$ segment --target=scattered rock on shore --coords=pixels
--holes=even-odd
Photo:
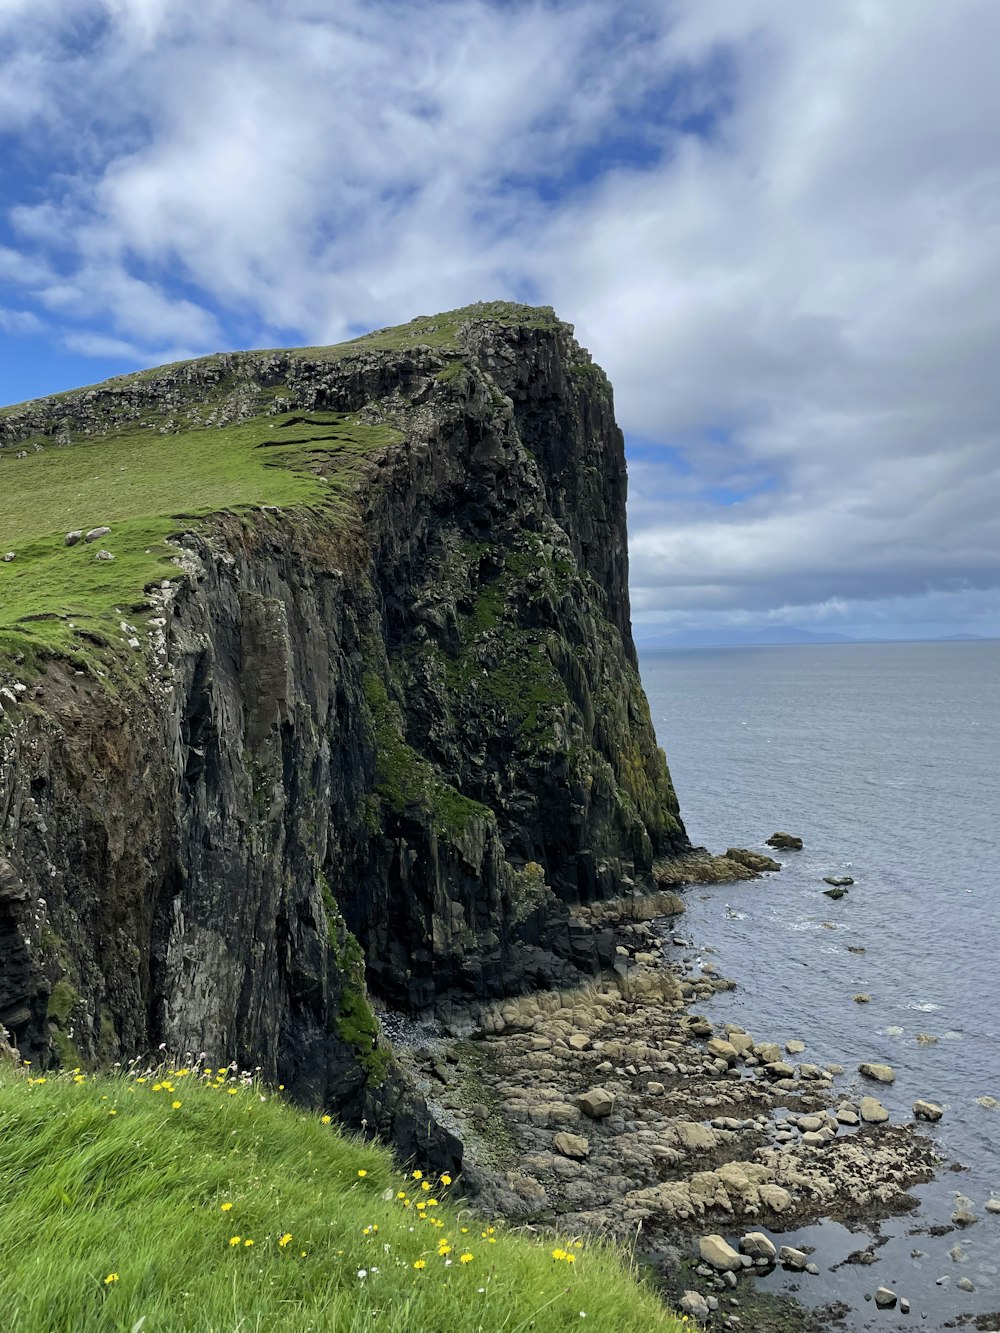
[[[739,1243],[741,1252],[756,1260],[765,1260],[769,1265],[775,1262],[777,1255],[777,1250],[773,1242],[762,1232],[749,1232],[742,1237]]]
[[[889,1113],[886,1109],[875,1097],[866,1096],[861,1099],[859,1110],[861,1118],[865,1123],[874,1124],[885,1123],[889,1118]]]
[[[740,1254],[729,1245],[722,1236],[714,1233],[700,1238],[699,1243],[699,1253],[702,1260],[713,1268],[720,1272],[741,1270],[743,1266]]]
[[[880,1309],[888,1309],[894,1307],[897,1302],[897,1294],[887,1287],[879,1287],[874,1294],[875,1304]]]
[[[862,1062],[858,1067],[859,1072],[865,1077],[883,1084],[890,1084],[894,1082],[896,1076],[894,1070],[887,1064],[868,1062]]]
[[[943,1112],[943,1108],[936,1104],[925,1100],[919,1100],[914,1103],[912,1108],[914,1116],[919,1119],[933,1123],[938,1121],[942,1118]]]
[[[580,1095],[578,1099],[578,1105],[585,1115],[593,1119],[605,1118],[610,1115],[613,1109],[615,1100],[614,1095],[603,1088],[596,1087]]]
[[[699,1292],[692,1290],[685,1290],[679,1302],[679,1307],[683,1313],[702,1321],[707,1320],[710,1314],[710,1308],[706,1300]]]
[[[771,835],[766,841],[767,844],[778,850],[803,850],[803,842],[801,838],[787,833],[778,831]]]

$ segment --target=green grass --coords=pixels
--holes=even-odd
[[[323,506],[332,520],[345,507],[344,493],[361,457],[399,438],[390,428],[363,426],[352,418],[333,414],[304,413],[261,417],[227,428],[206,428],[174,434],[129,431],[98,438],[81,437],[66,447],[51,444],[18,460],[12,451],[0,452],[0,552],[15,551],[16,560],[0,564],[0,658],[19,652],[30,658],[48,652],[87,651],[103,641],[120,649],[126,636],[120,626],[150,584],[180,575],[170,538],[211,513],[260,506]],[[67,531],[110,525],[112,533],[92,544],[64,545]],[[95,559],[100,548],[116,557],[108,562]]]
[[[439,1178],[425,1183],[402,1173],[384,1149],[350,1138],[257,1085],[171,1072],[168,1065],[147,1078],[62,1074],[31,1080],[24,1071],[0,1067],[0,1301],[4,1329],[16,1333],[178,1332],[219,1333],[527,1333],[587,1328],[625,1333],[678,1333],[684,1326],[638,1283],[622,1253],[590,1241],[519,1234],[478,1221]],[[553,1256],[553,1251],[575,1255],[574,1264]]]

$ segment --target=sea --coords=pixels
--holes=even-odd
[[[640,668],[660,743],[664,746],[690,838],[716,853],[731,845],[765,850],[765,838],[779,829],[803,838],[804,851],[776,853],[783,870],[752,882],[687,889],[682,931],[738,987],[698,1006],[711,1021],[739,1023],[760,1040],[805,1040],[808,1060],[845,1066],[834,1087],[848,1097],[874,1092],[898,1122],[912,1122],[911,1103],[926,1098],[945,1108],[939,1124],[920,1126],[944,1159],[934,1182],[914,1189],[917,1209],[860,1234],[830,1220],[780,1237],[780,1242],[813,1248],[820,1276],[776,1272],[761,1283],[815,1308],[842,1301],[851,1311],[840,1326],[849,1330],[975,1326],[1000,1330],[1000,1216],[984,1210],[987,1200],[1000,1197],[1000,1108],[976,1100],[1000,1095],[1000,641],[747,647],[640,652]],[[889,1063],[898,1075],[892,1086],[863,1085],[856,1068],[862,1060]],[[910,1301],[911,1314],[876,1310],[871,1296],[882,1285]],[[824,896],[824,876],[850,875],[856,883],[839,902]],[[961,1229],[950,1222],[959,1194],[969,1200],[977,1222]],[[843,1263],[861,1250],[875,1253],[874,1264]]]

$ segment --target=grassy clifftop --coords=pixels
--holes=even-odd
[[[168,1065],[99,1077],[76,1072],[32,1078],[29,1070],[0,1069],[0,1307],[11,1333],[114,1330],[289,1333],[473,1333],[546,1333],[574,1329],[677,1333],[685,1325],[637,1282],[617,1252],[573,1237],[534,1237],[488,1226],[450,1197],[451,1180],[401,1173],[386,1151],[344,1135],[324,1117],[296,1112],[276,1093],[233,1071]]]

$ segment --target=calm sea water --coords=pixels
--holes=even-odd
[[[740,987],[702,1007],[711,1020],[742,1022],[759,1039],[805,1039],[812,1061],[843,1063],[848,1073],[836,1085],[848,1093],[862,1091],[855,1069],[860,1060],[888,1061],[898,1073],[895,1086],[875,1090],[896,1120],[908,1120],[913,1100],[926,1097],[946,1107],[941,1124],[927,1129],[945,1156],[967,1168],[919,1189],[920,1211],[883,1226],[877,1264],[829,1269],[869,1241],[831,1222],[797,1234],[815,1247],[820,1278],[796,1278],[798,1298],[818,1305],[837,1298],[853,1305],[849,1328],[941,1327],[960,1314],[1000,1311],[1000,1216],[983,1212],[986,1199],[1000,1196],[1000,1112],[977,1105],[977,1096],[1000,1097],[1000,890],[997,853],[1000,822],[1000,642],[941,644],[829,645],[652,652],[641,654],[642,676],[691,838],[717,852],[730,845],[757,847],[778,828],[803,837],[804,852],[779,854],[784,870],[761,881],[688,891],[685,931]],[[928,1228],[947,1224],[959,1191],[972,1200],[979,1221],[965,1230],[934,1238]],[[876,1313],[863,1297],[884,1283],[912,1301],[913,1314]],[[839,903],[824,897],[822,876],[850,873],[857,883]],[[975,1293],[955,1289],[962,1277],[972,1280]],[[918,1032],[939,1038],[934,1046],[917,1042]],[[857,991],[871,994],[870,1005],[853,1003]],[[966,1258],[956,1261],[947,1252],[958,1243]],[[769,1281],[778,1289],[790,1281],[778,1273]]]

